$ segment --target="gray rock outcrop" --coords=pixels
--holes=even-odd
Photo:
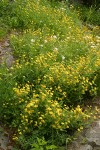
[[[72,142],[72,144],[68,146],[67,150],[100,150],[100,119],[96,121],[92,124],[94,125],[92,125],[87,129],[86,129],[78,136],[77,140]]]

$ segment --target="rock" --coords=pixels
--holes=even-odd
[[[93,147],[91,145],[85,144],[87,145],[81,145],[79,149],[77,150],[93,150]]]
[[[5,41],[4,46],[6,47],[10,46],[9,45],[8,41]]]
[[[8,46],[10,46],[8,42],[9,41],[6,41],[0,45],[0,64],[4,64],[2,63],[7,64],[5,65],[9,68],[13,65],[14,61],[14,56],[13,58],[12,49]]]
[[[95,126],[90,128],[87,132],[86,134],[86,138],[89,144],[93,146],[93,147],[98,146],[100,146],[100,120],[96,122]]]
[[[13,146],[9,146],[8,145],[7,150],[13,150]]]
[[[5,135],[2,127],[0,127],[0,131],[2,130],[2,132],[0,132],[0,143],[0,148],[6,150],[9,140],[8,136],[6,135],[8,134]]]
[[[9,55],[6,60],[6,64],[8,68],[11,67],[14,61],[14,59],[12,55]]]
[[[94,147],[94,149],[92,150],[100,150],[100,147]]]
[[[93,150],[93,147],[91,145],[87,144],[83,144],[83,145],[77,142],[76,141],[75,145],[73,145],[67,148],[69,149],[66,150]],[[77,143],[77,144],[76,145],[76,143]]]
[[[91,126],[90,126],[87,128],[86,128],[78,135],[76,140],[71,143],[72,144],[67,146],[69,147],[65,150],[100,150],[100,118],[99,120],[92,123]]]
[[[10,139],[10,135],[11,133],[7,131],[5,130],[7,129],[2,128],[4,127],[0,125],[0,150],[13,150],[14,148],[13,149],[13,144]]]

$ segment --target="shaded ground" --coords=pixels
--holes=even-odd
[[[11,135],[12,135],[11,131],[7,131],[4,127],[0,125],[0,150],[13,150],[13,146],[11,145],[13,145],[11,139]]]

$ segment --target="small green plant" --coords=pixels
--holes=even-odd
[[[1,40],[6,37],[8,31],[8,27],[4,24],[2,20],[0,20],[0,40]]]
[[[37,143],[32,144],[32,149],[30,150],[53,150],[57,149],[57,146],[53,145],[49,145],[48,147],[47,143],[44,138],[41,139],[37,138]]]
[[[0,28],[0,38],[1,40],[4,36],[5,38],[6,33],[3,28]]]

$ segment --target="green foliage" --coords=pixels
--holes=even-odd
[[[83,0],[83,4],[85,4],[87,6],[92,6],[90,5],[94,6],[98,6],[99,5],[100,7],[99,0]]]
[[[100,66],[100,54],[99,47],[100,37],[95,35],[95,31],[99,27],[95,27],[92,32],[86,27],[82,25],[78,18],[78,13],[76,16],[76,11],[72,4],[69,8],[65,6],[65,3],[54,3],[44,0],[37,1],[35,0],[29,1],[19,0],[11,2],[5,0],[0,1],[1,22],[3,25],[0,29],[2,38],[4,34],[3,32],[4,26],[12,30],[10,36],[10,44],[16,59],[14,65],[8,69],[4,65],[0,66],[0,119],[5,123],[16,129],[12,139],[16,141],[18,149],[22,149],[27,150],[31,149],[37,150],[39,149],[44,150],[55,149],[57,148],[53,145],[62,146],[66,144],[66,140],[70,139],[70,137],[76,130],[81,131],[88,121],[95,114],[89,110],[83,110],[80,105],[85,103],[88,97],[89,98],[95,97],[100,88],[99,84]],[[88,20],[91,19],[89,15]]]
[[[42,139],[37,138],[37,143],[32,144],[32,149],[30,150],[40,150],[38,149],[43,150],[53,150],[58,148],[54,145],[46,146],[47,143],[44,138]]]
[[[75,10],[78,15],[79,19],[81,19],[84,24],[84,22],[90,24],[92,27],[92,25],[96,25],[99,26],[100,24],[100,18],[99,20],[100,16],[100,8],[99,10],[100,6],[98,5],[93,4],[95,5],[91,5],[88,7],[80,3],[74,3],[73,5],[74,7],[73,8],[74,12]]]
[[[96,11],[96,7],[91,6],[90,8],[84,7],[82,7],[79,9],[80,13],[80,17],[84,22],[89,23],[95,25],[100,25],[100,11],[98,8]]]
[[[19,142],[21,146],[21,148],[25,150],[29,148],[28,146],[30,145],[30,150],[34,150],[32,149],[37,150],[41,150],[39,149],[44,150],[53,150],[57,149],[57,146],[53,145],[49,143],[43,138],[38,138],[37,135],[32,136],[31,138],[27,139],[27,136],[25,140],[25,136],[20,136],[19,138]],[[19,147],[16,147],[16,149],[19,149]]]
[[[6,32],[5,30],[4,32],[4,28],[0,28],[0,38],[1,40],[4,36],[5,38]]]
[[[35,0],[31,2],[31,1],[28,0],[23,2],[24,1],[18,0],[19,1],[10,2],[6,0],[5,0],[1,2],[1,12],[3,19],[4,17],[4,22],[5,22],[11,27],[13,28],[28,29],[26,28],[35,30],[39,28],[45,28],[46,26],[53,30],[54,32],[59,30],[60,29],[61,34],[65,32],[64,31],[66,28],[64,24],[60,23],[60,19],[61,21],[63,19],[66,12],[67,10],[67,14],[70,15],[70,13],[69,8],[65,9],[67,7],[63,4],[59,3],[58,8],[60,9],[57,9],[56,10],[57,2],[55,6],[54,6],[51,5],[54,4],[49,2],[49,1],[42,0],[44,1],[38,1],[36,2]],[[60,14],[60,11],[61,7],[64,7]],[[68,22],[66,22],[65,23],[68,27]],[[61,28],[59,28],[59,25],[63,27]],[[75,16],[77,15],[74,15],[73,18],[75,17],[77,19]],[[54,11],[53,7],[55,8],[55,10]],[[54,16],[51,14],[54,13]],[[47,8],[48,5],[48,10]],[[53,20],[52,22],[50,21]]]

